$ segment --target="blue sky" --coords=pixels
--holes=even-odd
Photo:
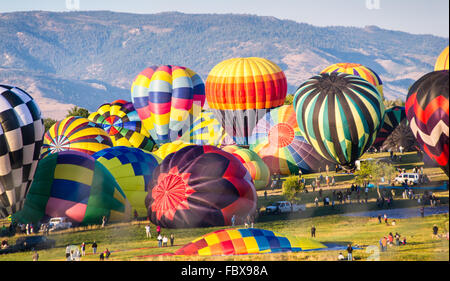
[[[16,1],[6,0],[0,0],[0,12],[40,10],[51,11],[69,11],[66,1],[78,1],[80,10],[107,10],[121,12],[149,14],[170,11],[177,11],[187,13],[221,13],[251,14],[265,16],[272,16],[282,19],[289,19],[299,22],[303,22],[318,26],[329,26],[333,25],[362,27],[368,25],[376,25],[383,28],[403,31],[415,34],[431,34],[449,38],[449,0],[303,0],[158,0],[48,0],[20,0]]]

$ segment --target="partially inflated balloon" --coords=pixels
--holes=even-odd
[[[326,249],[326,245],[311,239],[288,236],[268,230],[252,228],[247,228],[243,229],[224,229],[212,232],[202,236],[196,239],[177,250],[174,255],[193,255],[208,256],[215,255],[219,256],[228,255],[235,255],[258,254],[286,252],[293,252],[313,250]]]
[[[284,73],[275,63],[263,58],[251,57],[249,58],[234,58],[223,61],[215,66],[210,72],[206,81],[206,98],[210,107],[214,113],[215,117],[230,136],[239,145],[249,145],[248,139],[258,120],[269,110],[283,104],[286,98],[287,86],[287,81]]]
[[[409,90],[405,106],[406,110],[406,114],[412,131],[421,149],[441,167],[448,176],[449,172],[449,74],[448,70],[441,70],[432,72],[425,75],[415,82]]]
[[[435,71],[444,70],[449,70],[449,46],[447,46],[441,53],[437,59],[435,63],[435,67],[434,69]]]
[[[269,185],[270,181],[270,171],[268,167],[264,162],[258,155],[257,153],[251,150],[247,149],[234,145],[230,145],[222,148],[223,150],[232,154],[239,159],[244,166],[248,171],[253,179],[256,190],[265,188]]]
[[[244,218],[255,211],[257,198],[255,188],[249,173],[239,160],[233,155],[214,146],[203,146],[191,145],[167,156],[155,170],[149,188],[148,196],[145,201],[150,219],[154,224],[169,228],[200,227],[218,226],[229,225],[233,216]]]
[[[340,72],[358,76],[366,80],[376,87],[382,97],[383,97],[383,91],[382,82],[378,74],[371,69],[367,67],[357,63],[336,63],[324,69],[321,73],[333,73]]]
[[[113,146],[113,144],[107,132],[102,129],[101,126],[93,122],[86,118],[71,116],[57,122],[45,133],[41,153],[41,157],[45,157],[49,154],[67,150],[79,151],[91,155],[100,150]]]
[[[153,154],[142,149],[122,146],[116,146],[102,150],[92,155],[96,159],[106,167],[111,173],[125,194],[133,209],[137,211],[139,217],[147,217],[147,210],[144,203],[147,192],[148,185],[152,177],[153,171],[161,161],[161,159]]]
[[[200,76],[190,69],[182,66],[166,65],[161,66],[152,66],[142,71],[135,79],[132,85],[131,92],[132,101],[144,125],[149,131],[153,139],[159,144],[167,143],[176,140],[183,132],[187,130],[195,117],[200,113],[205,101],[205,86]]]
[[[163,160],[164,159],[170,154],[175,152],[187,146],[193,145],[193,144],[181,141],[182,140],[176,140],[176,141],[169,143],[164,144],[160,146],[158,150],[154,152],[154,154]]]
[[[331,161],[328,161],[318,154],[312,146],[307,143],[305,139],[301,134],[297,123],[295,111],[291,105],[285,105],[272,110],[259,120],[252,134],[250,149],[256,152],[263,160],[269,168],[271,173],[281,174],[285,175],[298,174],[300,169],[302,173],[308,173],[321,170],[324,171],[327,164],[332,165]]]
[[[377,135],[373,145],[373,147],[377,148],[377,149],[383,145],[383,143],[387,138],[397,127],[402,121],[406,119],[406,117],[405,108],[400,106],[395,106],[391,108],[390,108],[385,111],[384,121],[382,126],[380,130]]]
[[[148,151],[152,151],[155,143],[142,123],[132,103],[121,100],[117,100],[111,103],[106,103],[102,105],[94,112],[89,115],[88,119],[100,125],[109,135],[114,146],[124,146],[140,148]]]
[[[24,208],[13,216],[15,221],[23,223],[36,223],[43,219],[66,216],[75,224],[80,225],[100,224],[104,215],[109,222],[125,221],[130,219],[131,213],[130,205],[119,185],[105,166],[86,153],[75,151],[63,151],[50,154],[40,160],[36,172],[34,179],[26,198]]]
[[[6,217],[20,210],[23,206],[24,200],[33,178],[38,161],[44,132],[44,127],[40,109],[31,96],[24,91],[16,87],[0,85],[0,218]]]
[[[366,80],[356,76],[337,72],[339,73],[326,73],[314,76],[301,85],[295,93],[294,102],[298,125],[302,134],[318,153],[327,159],[346,168],[353,168],[355,162],[373,143],[382,123],[385,111],[381,96],[376,88]]]

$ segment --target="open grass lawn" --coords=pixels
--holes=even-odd
[[[352,198],[352,204],[340,205],[337,201],[334,208],[321,204],[315,208],[314,199],[318,195],[318,191],[301,194],[300,204],[306,204],[306,211],[294,214],[268,215],[260,215],[254,227],[271,230],[282,234],[300,237],[310,237],[310,227],[316,225],[316,240],[320,242],[343,244],[351,243],[362,248],[353,252],[354,260],[407,261],[449,261],[449,244],[446,238],[436,239],[432,238],[432,226],[437,224],[440,234],[448,231],[449,224],[448,214],[402,219],[396,219],[397,225],[380,224],[376,218],[343,216],[344,213],[372,210],[378,210],[375,202],[377,194],[376,189],[370,189],[368,203],[361,204],[355,203],[355,197]],[[79,245],[83,242],[87,243],[86,251],[87,255],[81,259],[85,261],[99,261],[99,253],[108,248],[112,253],[110,259],[124,261],[170,260],[247,261],[277,261],[281,260],[300,261],[335,261],[340,251],[318,251],[290,253],[232,256],[186,257],[159,255],[166,253],[172,253],[177,249],[200,236],[225,227],[182,229],[162,229],[162,233],[168,236],[173,232],[175,236],[175,246],[158,248],[155,228],[152,224],[152,238],[146,238],[144,226],[148,223],[144,221],[107,225],[104,229],[98,226],[82,227],[49,234],[49,238],[56,240],[56,248],[39,251],[40,261],[65,261],[65,249],[67,245]],[[390,232],[397,233],[407,238],[407,245],[388,247],[388,252],[379,252],[379,240]],[[341,174],[330,171],[329,175],[336,175],[336,187],[322,187],[324,196],[331,196],[333,190],[349,188],[352,183],[353,176],[349,174]],[[284,200],[280,189],[267,190],[267,199],[264,195],[264,191],[258,191],[258,208],[262,210],[270,203],[279,200]],[[422,165],[415,153],[405,153],[401,163],[393,163],[399,167],[403,166],[407,169]],[[0,261],[32,261],[32,252],[23,252],[4,255],[0,255]],[[435,184],[448,179],[440,168],[426,167],[425,172]],[[419,207],[417,201],[401,199],[401,191],[396,193],[392,208]],[[448,191],[434,192],[440,199],[442,204],[448,205]],[[388,153],[367,154],[363,158],[377,158],[388,157]],[[97,254],[93,256],[91,246],[94,240],[99,246]],[[307,182],[315,178],[320,173],[305,175]],[[6,237],[12,245],[19,235],[12,237]],[[345,256],[347,251],[342,251]]]

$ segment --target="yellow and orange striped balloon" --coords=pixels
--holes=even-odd
[[[383,96],[383,89],[382,82],[378,74],[371,69],[367,67],[357,63],[338,63],[331,65],[324,69],[321,74],[325,73],[329,73],[340,72],[358,76],[364,79],[376,87],[382,98]]]
[[[437,59],[435,63],[435,67],[434,69],[435,71],[442,70],[449,70],[449,46],[447,46],[441,53]]]

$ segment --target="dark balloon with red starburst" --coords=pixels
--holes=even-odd
[[[255,212],[257,199],[256,192],[251,176],[243,165],[235,156],[216,147],[207,145],[191,145],[167,156],[163,161],[154,171],[152,180],[149,185],[148,192],[145,202],[150,220],[155,224],[167,228],[205,227],[230,225],[233,217],[243,219]]]

